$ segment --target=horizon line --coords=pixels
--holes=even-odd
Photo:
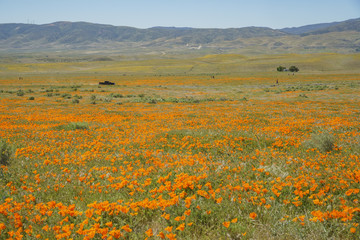
[[[0,23],[1,24],[14,24],[35,25],[39,26],[44,25],[49,25],[57,23],[87,23],[91,24],[104,25],[116,27],[126,27],[140,29],[162,28],[167,28],[188,29],[230,29],[251,28],[267,28],[275,30],[278,30],[305,27],[303,26],[308,26],[320,24],[333,23],[339,23],[353,20],[360,19],[360,17],[358,18],[353,18],[341,21],[325,22],[308,24],[295,27],[274,28],[265,26],[254,26],[234,27],[227,27],[223,28],[215,27],[204,27],[198,28],[200,27],[176,26],[155,26],[144,28],[125,25],[117,25],[105,23],[100,23],[85,21],[68,21],[64,20],[47,23],[43,23],[39,24],[33,23],[16,22]]]

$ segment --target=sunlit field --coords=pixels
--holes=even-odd
[[[2,76],[0,82],[0,239],[244,239],[360,239],[360,75],[356,73],[329,72],[319,73],[272,73],[196,75],[105,75],[106,70],[95,75],[87,74],[42,74]],[[115,81],[115,86],[99,86],[98,81]]]

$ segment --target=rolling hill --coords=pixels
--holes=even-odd
[[[124,53],[138,52],[167,51],[177,52],[182,51],[229,52],[253,53],[274,52],[292,52],[325,51],[350,52],[360,51],[360,40],[359,36],[360,28],[360,18],[342,22],[317,24],[294,28],[274,29],[263,27],[253,27],[222,29],[207,29],[164,27],[155,27],[146,29],[81,22],[58,22],[40,25],[30,24],[0,24],[0,52],[45,51],[65,51],[80,50],[113,51]]]
[[[337,25],[340,23],[338,22],[335,22],[331,23],[324,23],[308,25],[303,26],[299,27],[286,28],[280,29],[282,31],[286,33],[293,34],[297,35],[310,33],[321,29],[325,29],[332,26]]]

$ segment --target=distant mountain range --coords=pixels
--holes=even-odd
[[[188,51],[249,52],[292,52],[325,51],[353,52],[360,51],[360,18],[340,22],[316,24],[293,28],[274,29],[263,27],[252,27],[221,29],[209,29],[162,27],[156,27],[145,29],[80,22],[58,22],[40,25],[30,24],[0,24],[0,52],[45,51],[94,50],[100,51],[104,50],[122,53],[159,51]]]
[[[355,31],[360,32],[360,18],[356,19],[353,19],[341,22],[326,23],[318,24],[306,25],[306,26],[290,28],[286,28],[280,29],[282,31],[291,34],[305,35],[318,34],[333,32]]]

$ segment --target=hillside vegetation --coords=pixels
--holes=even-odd
[[[206,51],[210,53],[227,53],[231,52],[242,53],[285,53],[296,52],[300,53],[309,52],[336,52],[349,53],[359,51],[359,19],[335,23],[316,24],[296,28],[274,29],[262,27],[251,27],[224,29],[201,29],[191,28],[157,27],[145,29],[139,29],[131,27],[115,26],[82,22],[57,22],[43,25],[25,24],[0,24],[0,52],[23,52],[84,50],[109,51],[120,53],[139,53],[164,52],[168,53],[194,51]],[[313,36],[316,36],[316,43]]]

